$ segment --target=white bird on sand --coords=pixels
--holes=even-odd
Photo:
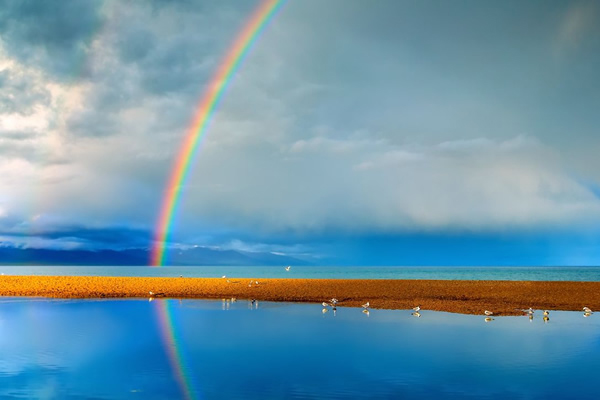
[[[588,307],[583,307],[583,311],[586,313],[592,314],[594,312]]]
[[[368,309],[370,307],[370,303],[368,302],[364,304],[361,306],[365,309]]]
[[[417,317],[421,317],[421,315],[418,311],[414,311],[416,312],[411,313],[412,316]]]
[[[286,268],[285,266],[285,270],[289,272],[291,268],[291,266],[287,266]]]
[[[549,311],[548,310],[544,310],[543,314],[546,318],[549,314]]]
[[[154,296],[154,293],[151,291],[149,291],[149,295],[152,296]]]
[[[413,311],[418,313],[421,309],[421,307],[419,306],[416,307],[415,308],[414,306]]]
[[[484,319],[486,323],[489,322],[493,321],[494,319],[495,318],[487,317]]]

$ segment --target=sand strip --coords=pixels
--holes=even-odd
[[[532,308],[539,309],[580,311],[585,305],[593,310],[600,310],[600,282],[512,281],[417,280],[280,279],[253,279],[251,284],[248,278],[170,278],[124,277],[52,276],[0,276],[0,296],[29,296],[67,298],[102,298],[149,297],[149,291],[160,297],[214,299],[229,298],[322,303],[334,297],[339,300],[338,307],[349,306],[356,307],[369,300],[372,308],[395,309],[408,309],[420,304],[422,309],[472,314],[480,314],[487,309],[498,315],[520,315],[522,309]]]

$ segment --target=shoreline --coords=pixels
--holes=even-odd
[[[335,297],[339,300],[338,307],[358,307],[369,300],[372,309],[410,309],[418,305],[423,309],[468,314],[482,314],[484,310],[490,310],[496,315],[523,315],[522,310],[529,308],[570,311],[581,311],[585,305],[593,310],[600,310],[600,282],[556,281],[485,281],[463,280],[401,280],[357,279],[300,279],[296,278],[256,279],[241,278],[188,278],[68,276],[0,276],[0,297],[20,296],[60,298],[139,298],[158,297],[212,299],[233,298],[269,301],[321,303]]]

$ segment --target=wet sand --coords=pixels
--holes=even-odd
[[[481,314],[485,310],[493,311],[495,315],[520,315],[525,308],[580,311],[585,305],[593,310],[600,310],[600,282],[487,281],[441,280],[364,280],[332,279],[258,279],[259,285],[247,278],[170,278],[124,277],[52,276],[0,276],[0,296],[25,296],[67,298],[103,298],[150,297],[149,292],[153,292],[156,297],[219,299],[224,298],[253,299],[271,301],[313,302],[319,304],[334,297],[339,300],[338,307],[357,307],[369,300],[371,308],[392,309],[409,309],[418,305],[424,310],[432,310],[471,314]]]

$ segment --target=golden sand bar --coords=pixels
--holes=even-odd
[[[392,309],[408,309],[420,305],[422,309],[472,314],[480,314],[485,310],[491,310],[497,315],[518,315],[530,307],[538,309],[581,311],[584,306],[600,311],[600,282],[542,281],[476,281],[454,280],[373,280],[351,279],[254,279],[242,278],[183,278],[123,277],[57,276],[0,276],[0,296],[28,296],[66,298],[104,298],[149,297],[149,292],[153,292],[156,297],[215,299],[228,298],[320,303],[336,297],[339,301],[338,307],[357,307],[369,300],[371,308]]]

